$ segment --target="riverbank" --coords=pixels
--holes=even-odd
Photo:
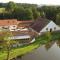
[[[18,56],[23,56],[25,54],[30,52],[36,48],[40,47],[39,46],[47,43],[54,40],[55,41],[56,40],[60,40],[60,32],[56,32],[48,33],[50,32],[47,33],[42,35],[36,38],[36,41],[33,43],[28,45],[24,45],[24,46],[12,49],[9,56],[9,59],[16,58]],[[3,51],[5,52],[0,52],[0,60],[2,60],[6,59],[7,55],[7,51]]]
[[[40,41],[36,41],[32,44],[31,44],[20,47],[12,49],[10,53],[9,58],[10,59],[14,58],[20,55],[23,55],[30,52],[34,49],[38,47],[40,45],[39,42]],[[7,55],[7,51],[3,52],[0,52],[0,60],[2,60],[6,59]]]

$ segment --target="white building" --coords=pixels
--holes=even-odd
[[[32,30],[36,32],[40,35],[40,34],[48,31],[52,32],[50,31],[56,31],[60,30],[60,27],[53,22],[53,21],[42,18],[38,18],[31,26]]]

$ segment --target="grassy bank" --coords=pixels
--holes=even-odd
[[[10,53],[10,57],[9,58],[11,59],[21,55],[23,55],[27,53],[32,51],[34,49],[39,47],[40,45],[48,43],[50,41],[54,41],[52,40],[56,41],[54,40],[60,40],[60,32],[54,32],[50,33],[46,33],[38,37],[37,37],[35,42],[29,45],[24,45],[24,46],[12,49]],[[2,60],[6,59],[7,55],[7,54],[6,50],[5,52],[0,52],[0,60]]]
[[[39,42],[40,41],[36,41],[32,44],[28,45],[16,48],[17,49],[12,49],[10,53],[10,57],[9,58],[11,59],[16,57],[20,55],[23,55],[27,53],[32,51],[32,50],[36,48],[40,45]],[[0,60],[2,60],[6,59],[7,55],[7,54],[6,50],[5,52],[0,52]]]

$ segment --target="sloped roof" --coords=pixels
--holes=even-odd
[[[0,26],[4,26],[11,25],[17,25],[18,24],[17,19],[7,19],[1,20],[0,18]]]
[[[39,17],[31,26],[31,28],[38,32],[40,32],[50,21],[48,19],[42,18]]]

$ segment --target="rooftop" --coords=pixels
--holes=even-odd
[[[17,23],[17,19],[5,19],[1,20],[0,18],[0,26],[4,26],[11,25],[16,25]]]
[[[48,19],[42,18],[39,17],[30,27],[36,31],[39,32],[50,22]]]

